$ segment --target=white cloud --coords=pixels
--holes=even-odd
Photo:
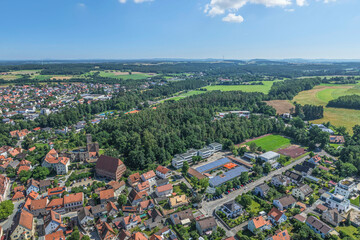
[[[335,2],[337,0],[324,0],[324,4],[325,3]]]
[[[126,3],[127,0],[117,0],[121,3]]]
[[[242,16],[234,14],[235,13],[230,13],[222,19],[222,21],[227,22],[238,23],[242,23],[244,20]]]
[[[308,4],[307,0],[296,0],[296,4],[299,6],[304,6],[308,5]]]
[[[294,12],[296,10],[294,9],[285,9],[286,12]]]
[[[85,8],[87,6],[83,3],[78,3],[77,5],[82,8]]]

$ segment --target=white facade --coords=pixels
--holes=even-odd
[[[354,190],[356,186],[355,182],[348,180],[342,180],[336,185],[335,189],[334,194],[338,194],[344,196],[345,198],[349,198],[349,197]]]
[[[330,198],[329,196],[326,200],[326,202],[330,207],[331,208],[335,208],[340,212],[346,212],[349,210],[350,206],[350,200],[346,199],[344,196],[337,194],[336,195],[330,194]]]
[[[208,147],[209,148],[204,148],[199,150],[198,153],[199,156],[203,158],[207,158],[213,155],[214,154],[214,150],[212,148]]]

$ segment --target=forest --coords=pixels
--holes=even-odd
[[[268,94],[269,100],[279,99],[280,100],[292,100],[299,92],[312,89],[315,86],[321,84],[322,80],[318,77],[316,78],[309,78],[303,79],[289,80],[274,82]]]
[[[349,95],[345,96],[342,96],[336,99],[332,100],[328,102],[327,107],[343,108],[360,110],[360,96],[358,95]]]
[[[307,104],[303,106],[299,104],[295,103],[295,112],[294,116],[297,116],[304,120],[308,121],[313,120],[319,119],[323,118],[324,108],[323,106],[311,105]]]

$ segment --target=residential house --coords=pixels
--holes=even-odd
[[[117,181],[120,179],[126,170],[126,167],[123,162],[119,159],[103,155],[101,156],[100,156],[97,162],[95,167],[96,173],[98,176]]]
[[[47,196],[50,197],[61,197],[62,194],[67,190],[65,186],[64,187],[60,187],[50,188],[47,190]]]
[[[52,181],[47,179],[45,180],[40,180],[39,183],[40,191],[45,191],[49,188],[51,187],[52,183]]]
[[[150,185],[149,181],[145,181],[145,182],[138,183],[135,188],[138,192],[145,191],[149,191],[150,189]]]
[[[278,164],[277,160],[280,158],[280,154],[279,154],[275,152],[270,151],[268,152],[267,152],[263,154],[259,155],[259,157],[262,161],[270,163],[273,168],[277,166]]]
[[[241,205],[234,200],[228,202],[223,204],[221,208],[221,210],[225,215],[226,213],[227,218],[234,218],[239,216],[243,214],[245,211]]]
[[[268,219],[273,223],[271,224],[277,225],[275,224],[280,224],[286,221],[287,219],[286,215],[275,207],[274,207],[269,211],[268,215]]]
[[[170,215],[170,219],[172,223],[172,224],[177,225],[179,224],[184,225],[188,225],[195,219],[192,212],[192,209],[186,209],[188,210],[179,211],[181,212],[174,213]]]
[[[330,135],[329,139],[330,143],[339,144],[344,144],[345,142],[345,140],[343,136]]]
[[[270,221],[263,218],[263,216],[259,216],[254,218],[250,220],[249,220],[247,229],[248,228],[252,233],[255,233],[256,230],[260,231],[267,230],[271,229],[272,226]]]
[[[42,164],[43,167],[54,169],[58,175],[64,175],[68,173],[68,168],[70,164],[70,159],[66,157],[60,157],[55,149],[51,149],[47,155],[46,155]]]
[[[168,184],[166,185],[162,185],[164,186],[157,187],[155,193],[157,197],[161,197],[170,196],[172,194],[173,190],[173,186],[172,184]]]
[[[119,182],[117,181],[112,181],[107,184],[114,190],[114,195],[116,198],[120,196],[121,192],[125,190],[126,185],[124,181]]]
[[[155,204],[153,199],[148,199],[150,200],[145,200],[139,203],[139,212],[142,213],[147,210],[149,210],[155,207]]]
[[[266,183],[263,183],[259,185],[254,188],[254,194],[259,196],[263,198],[266,197],[268,192],[269,192],[270,188]]]
[[[99,237],[102,240],[113,240],[117,239],[117,235],[113,228],[106,222],[104,222],[99,219],[95,226]]]
[[[199,234],[202,235],[211,235],[212,233],[212,232],[216,231],[217,227],[217,224],[215,218],[211,216],[201,219],[196,221],[196,228]]]
[[[307,166],[301,165],[302,164],[297,164],[294,168],[294,170],[298,172],[304,176],[309,175],[311,175],[313,169]]]
[[[130,240],[148,240],[147,236],[146,238],[145,235],[141,232],[136,232],[134,233],[133,233],[129,239]]]
[[[289,240],[291,239],[289,234],[287,230],[286,229],[283,231],[277,230],[274,235],[266,238],[265,240]]]
[[[38,217],[40,215],[45,216],[49,213],[48,212],[46,208],[46,207],[48,203],[48,198],[45,198],[37,200],[32,200],[30,206],[30,211],[33,216]]]
[[[30,239],[34,237],[35,231],[34,217],[30,212],[23,210],[22,210],[19,217],[15,223],[12,227],[10,233],[10,237],[12,240],[23,239]]]
[[[46,209],[48,211],[50,211],[51,210],[56,212],[60,214],[64,214],[66,212],[64,206],[64,198],[57,198],[50,200],[51,201],[47,204]]]
[[[45,234],[50,234],[54,232],[60,231],[64,231],[66,228],[66,227],[62,222],[61,216],[60,214],[53,211],[52,212],[51,210],[49,215],[45,217],[44,223],[45,229]]]
[[[320,165],[321,157],[319,155],[316,155],[314,156],[307,161],[311,163],[318,165],[319,163]]]
[[[156,185],[157,187],[162,186],[168,184],[169,184],[169,179],[165,178],[167,179],[160,179],[156,181]]]
[[[349,211],[350,205],[350,200],[339,194],[333,194],[328,192],[322,195],[321,198],[324,199],[330,208],[336,208],[340,213]]]
[[[84,194],[81,192],[77,193],[64,195],[64,206],[66,211],[69,212],[76,211],[80,209],[83,205],[84,201]]]
[[[114,189],[108,189],[100,191],[99,198],[100,198],[100,202],[103,204],[104,203],[115,201]]]
[[[58,232],[54,232],[50,234],[45,235],[44,238],[46,240],[64,240],[66,239],[63,231],[56,231]]]
[[[336,227],[339,226],[340,223],[345,220],[345,218],[339,214],[338,210],[335,208],[326,211],[322,213],[321,217],[325,222],[329,223],[334,226]]]
[[[104,218],[107,213],[107,208],[106,204],[101,204],[91,207],[91,212],[95,218],[101,217],[99,218]]]
[[[170,177],[171,173],[171,171],[167,168],[160,165],[159,165],[156,170],[156,175],[160,178],[164,179]]]
[[[154,181],[155,183],[156,177],[156,175],[154,171],[152,170],[150,171],[145,173],[141,175],[141,179],[143,182],[148,181],[149,181],[149,182],[151,185]]]
[[[137,172],[135,173],[130,175],[127,180],[128,180],[128,183],[133,186],[134,185],[138,184],[141,180],[140,174]]]
[[[124,217],[122,221],[121,220],[121,225],[122,225],[124,229],[129,230],[141,224],[141,218],[135,214],[131,214],[128,216]]]
[[[302,175],[292,171],[288,170],[287,170],[284,175],[286,177],[287,177],[288,180],[295,184],[297,184],[301,182],[303,177],[302,176]]]
[[[204,177],[205,179],[205,175],[204,175],[196,170],[190,167],[191,168],[189,168],[187,173],[190,178],[193,177],[197,178],[199,180],[203,179]]]
[[[27,187],[26,194],[28,195],[31,191],[38,192],[39,192],[40,188],[40,183],[37,181],[33,179],[29,179],[27,182]]]
[[[290,182],[284,175],[279,174],[274,176],[273,175],[271,182],[272,185],[276,187],[282,186],[286,187]]]
[[[280,210],[289,209],[295,206],[296,201],[294,197],[290,195],[286,195],[278,199],[273,200],[273,205],[277,207]]]
[[[355,189],[356,188],[356,184],[353,180],[349,179],[345,179],[338,182],[338,183],[335,187],[334,195],[335,194],[339,194],[345,197],[345,198],[349,198],[352,193]]]
[[[118,208],[116,206],[113,202],[108,202],[106,206],[107,211],[107,215],[110,216],[115,217],[119,212]]]
[[[293,196],[298,199],[305,200],[305,198],[309,197],[313,192],[313,190],[309,185],[305,184],[301,184],[300,186],[293,189],[292,192],[292,196]]]
[[[158,210],[154,208],[148,212],[149,219],[144,222],[145,227],[147,230],[151,230],[155,228],[156,227],[158,227],[163,224],[162,223],[163,219],[164,219],[162,214]]]
[[[88,208],[84,207],[83,207],[79,209],[77,213],[79,225],[86,230],[88,226],[89,226],[93,225],[91,224],[94,220],[94,216],[93,215]]]
[[[148,195],[146,191],[140,192],[138,192],[134,189],[132,189],[128,196],[128,199],[132,206],[137,205],[147,197]]]
[[[179,195],[175,196],[171,198],[169,198],[169,204],[171,208],[177,208],[181,206],[187,205],[189,202],[189,201],[186,195]]]
[[[306,224],[315,232],[321,235],[321,237],[325,238],[333,229],[322,221],[317,218],[313,216],[308,216],[307,221],[306,219]]]

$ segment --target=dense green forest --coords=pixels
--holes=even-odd
[[[303,106],[299,104],[295,103],[295,113],[294,115],[299,117],[302,119],[307,121],[319,119],[323,118],[324,108],[323,106],[311,105],[307,104]]]
[[[285,100],[290,100],[294,98],[299,92],[312,89],[315,86],[321,84],[321,79],[317,77],[317,78],[298,79],[296,80],[288,80],[276,82],[275,81],[271,88],[268,95],[270,100],[276,99]]]
[[[327,107],[343,108],[360,110],[360,96],[358,95],[349,95],[345,96],[342,96],[336,99],[332,100],[328,102]]]

